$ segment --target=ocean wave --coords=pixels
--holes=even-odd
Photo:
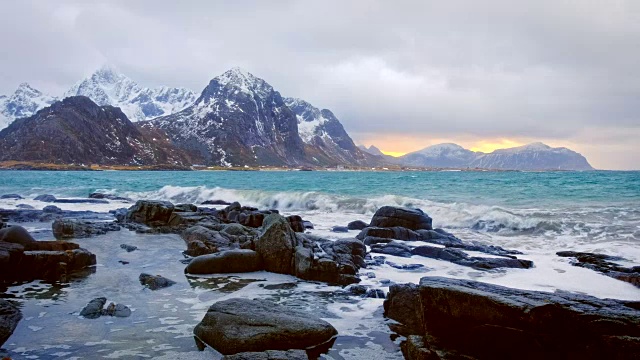
[[[165,186],[156,191],[142,192],[121,192],[105,189],[99,191],[137,199],[167,200],[176,203],[201,203],[207,200],[237,201],[244,205],[267,209],[276,209],[286,212],[302,212],[311,211],[360,214],[370,216],[379,208],[386,205],[420,208],[434,219],[434,226],[453,229],[469,229],[480,232],[495,233],[506,235],[583,234],[596,236],[605,232],[619,234],[622,230],[636,227],[640,222],[640,211],[636,209],[615,208],[537,209],[518,209],[501,206],[493,206],[463,203],[446,203],[395,195],[386,195],[370,197],[343,196],[312,191],[302,192],[275,192],[256,190],[231,189],[219,187],[210,188],[203,186],[192,187],[174,186]]]

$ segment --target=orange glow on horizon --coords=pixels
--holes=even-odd
[[[381,151],[383,154],[395,157],[399,157],[406,154],[406,152],[402,152],[388,151],[381,150]]]
[[[495,151],[493,150],[511,148],[521,146],[525,144],[514,140],[505,139],[501,139],[497,140],[482,140],[475,143],[469,150],[475,151],[479,151],[481,152],[488,153]]]

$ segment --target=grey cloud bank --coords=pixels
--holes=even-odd
[[[585,154],[596,168],[621,169],[640,169],[640,101],[640,3],[631,1],[586,2],[542,1],[515,4],[509,1],[389,2],[361,1],[180,2],[162,1],[8,1],[0,3],[0,13],[4,14],[0,27],[5,37],[0,76],[0,94],[9,94],[25,81],[46,92],[59,94],[106,62],[145,86],[186,86],[200,93],[209,80],[233,66],[240,66],[268,81],[285,95],[299,97],[333,110],[356,141],[392,134],[413,136],[417,149],[429,145],[429,139],[463,139],[467,141],[498,138],[549,141],[557,145],[565,144]]]

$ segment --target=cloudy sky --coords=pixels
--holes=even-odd
[[[103,64],[111,64],[143,86],[185,86],[200,92],[211,78],[237,65],[268,81],[284,95],[304,98],[317,106],[333,110],[357,143],[374,144],[387,152],[404,153],[442,142],[453,142],[482,151],[540,141],[556,146],[567,146],[584,154],[597,169],[640,169],[640,1],[563,1],[559,0],[511,1],[174,1],[100,1],[68,0],[46,1],[0,1],[0,32],[4,34],[0,62],[0,94],[11,94],[22,81],[46,92],[59,94]]]

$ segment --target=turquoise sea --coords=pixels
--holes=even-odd
[[[640,288],[584,268],[572,266],[569,259],[555,255],[561,250],[598,252],[623,257],[622,266],[640,265],[640,172],[408,172],[256,171],[131,172],[119,171],[86,172],[0,171],[0,195],[19,194],[23,199],[0,198],[0,208],[13,209],[28,206],[39,209],[52,204],[34,200],[36,195],[51,194],[59,198],[84,198],[95,191],[131,198],[127,201],[112,200],[101,204],[55,203],[64,210],[88,210],[105,213],[110,210],[129,207],[138,199],[159,199],[179,203],[200,203],[206,200],[238,201],[244,205],[278,209],[285,215],[298,214],[316,226],[310,233],[332,239],[355,236],[358,232],[334,233],[330,228],[356,220],[369,221],[375,210],[384,205],[419,207],[432,217],[436,227],[441,227],[466,241],[497,245],[521,251],[519,257],[533,261],[535,267],[528,269],[500,269],[484,271],[423,257],[400,258],[389,255],[386,259],[399,264],[421,264],[418,271],[401,270],[385,265],[365,270],[374,277],[361,274],[362,284],[387,291],[390,283],[418,282],[422,276],[441,276],[476,280],[510,287],[546,291],[570,291],[601,297],[640,301]],[[73,240],[97,256],[98,262],[94,272],[65,283],[52,284],[38,281],[11,286],[0,295],[19,301],[24,317],[4,347],[13,359],[96,358],[216,359],[221,356],[211,351],[198,352],[191,333],[212,303],[231,297],[260,298],[307,310],[329,321],[340,334],[326,359],[402,359],[398,338],[387,328],[382,312],[382,299],[361,299],[346,295],[337,287],[304,281],[288,276],[263,272],[202,277],[185,276],[182,252],[186,246],[178,234],[144,235],[123,229],[105,235]],[[128,306],[133,310],[132,316],[124,319],[83,319],[77,314],[89,300],[100,296]],[[162,275],[176,281],[176,285],[155,293],[140,286],[137,276],[143,272]],[[51,222],[20,224],[44,239],[51,237]],[[120,244],[136,245],[139,249],[131,253],[121,250]]]

